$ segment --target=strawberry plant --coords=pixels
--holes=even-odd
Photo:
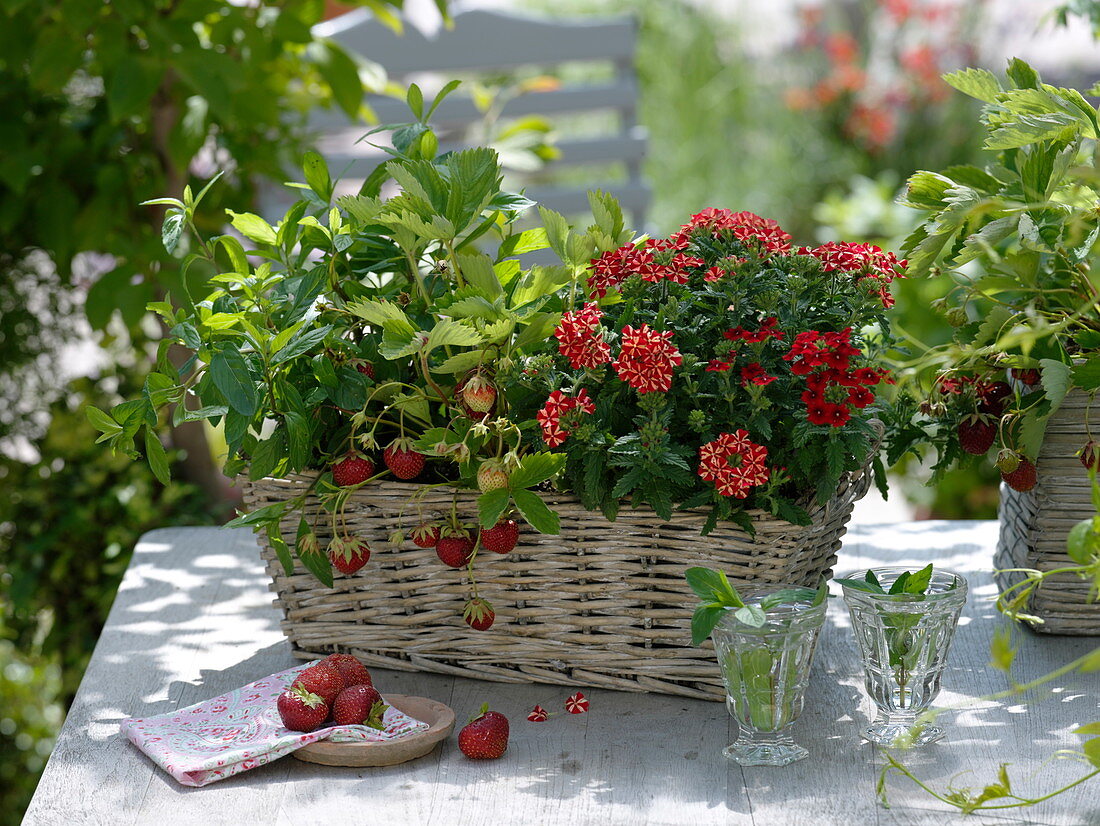
[[[971,68],[944,76],[948,84],[983,103],[982,120],[986,130],[985,148],[995,153],[986,166],[955,166],[938,173],[923,170],[910,177],[902,202],[926,213],[927,218],[905,243],[912,277],[946,273],[955,282],[951,292],[935,303],[955,329],[952,341],[923,353],[907,370],[926,416],[907,432],[912,443],[932,442],[938,453],[933,480],[954,464],[974,461],[970,455],[991,455],[1007,484],[1020,491],[1036,485],[1036,462],[1048,420],[1073,388],[1093,393],[1100,388],[1100,316],[1095,271],[1100,224],[1096,211],[1098,112],[1078,91],[1044,84],[1033,68],[1018,59],[1009,64],[1006,86],[991,72]],[[895,442],[898,454],[907,447],[905,439]]]
[[[150,305],[168,329],[141,396],[106,410],[88,408],[88,417],[114,449],[136,456],[140,445],[159,480],[168,482],[168,464],[156,428],[159,421],[207,421],[223,428],[228,449],[224,472],[253,479],[307,472],[312,478],[308,492],[244,514],[232,523],[265,532],[289,574],[294,553],[324,584],[332,585],[333,565],[347,576],[368,562],[371,547],[346,529],[342,514],[352,493],[385,477],[415,482],[421,490],[446,485],[495,491],[507,497],[486,529],[515,511],[538,531],[557,532],[557,519],[531,489],[557,474],[566,458],[530,448],[512,419],[507,389],[523,361],[540,349],[560,319],[562,274],[557,268],[523,268],[516,256],[548,246],[544,229],[516,230],[515,221],[533,202],[501,189],[501,166],[494,150],[478,147],[437,156],[437,140],[427,120],[455,81],[428,106],[415,85],[407,96],[415,121],[395,131],[392,159],[378,168],[358,194],[340,196],[322,157],[306,153],[302,183],[292,184],[300,198],[274,225],[255,214],[227,211],[235,232],[208,237],[196,229],[195,212],[214,181],[198,193],[150,202],[167,208],[162,241],[185,270],[200,266],[214,272],[203,291],[193,287]],[[478,532],[453,515],[452,526],[418,531],[416,543],[437,548],[447,565],[467,567],[475,555]],[[280,531],[280,521],[300,511],[294,552]],[[331,521],[333,540],[323,548],[315,526],[320,519]],[[322,513],[308,517],[303,506],[308,493],[321,497]],[[184,348],[191,356],[179,369],[167,357],[169,348]],[[605,232],[614,232],[611,200],[596,194],[594,203],[606,203]],[[389,198],[380,193],[388,180],[398,192]]]

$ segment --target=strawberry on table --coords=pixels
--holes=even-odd
[[[343,679],[346,687],[351,687],[357,685],[373,685],[373,680],[367,668],[354,655],[336,653],[328,656],[323,662],[331,666],[337,670]]]
[[[349,687],[340,692],[332,708],[332,719],[336,725],[363,725],[380,730],[384,728],[383,715],[386,708],[380,694],[373,686],[361,684]]]
[[[488,529],[482,528],[480,532],[480,539],[482,547],[499,554],[507,554],[516,547],[519,534],[519,526],[513,519],[498,521],[493,527]]]
[[[302,687],[307,691],[320,696],[330,707],[340,692],[345,688],[345,682],[339,671],[331,665],[327,664],[322,662],[308,668],[299,675],[292,684],[292,688]]]
[[[498,712],[488,710],[488,703],[482,705],[479,712],[459,733],[458,742],[459,748],[466,757],[477,760],[500,758],[506,751],[509,733],[509,723],[506,717]]]
[[[278,696],[277,707],[284,726],[291,730],[303,732],[312,732],[324,723],[329,713],[329,706],[320,696],[301,687],[288,689]]]

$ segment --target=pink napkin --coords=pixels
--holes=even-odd
[[[228,693],[177,711],[146,718],[131,718],[121,722],[120,729],[136,746],[180,783],[187,786],[202,786],[262,765],[316,741],[326,739],[336,742],[364,741],[371,742],[394,740],[428,728],[428,724],[410,717],[392,707],[385,711],[382,730],[361,726],[334,726],[307,733],[291,731],[283,726],[276,705],[277,698],[301,672],[315,663],[308,663],[264,678]]]

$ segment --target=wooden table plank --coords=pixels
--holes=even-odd
[[[435,755],[406,765],[381,769],[332,769],[286,759],[199,789],[181,787],[117,733],[124,716],[156,714],[189,705],[295,664],[280,630],[253,538],[248,532],[198,528],[155,531],[142,539],[24,823],[29,824],[129,824],[312,823],[331,816],[389,824],[693,824],[778,824],[918,826],[948,823],[1017,823],[1081,826],[1100,824],[1100,805],[1095,784],[1026,810],[962,818],[900,779],[890,783],[892,809],[879,807],[873,790],[881,755],[855,733],[871,712],[842,602],[831,604],[802,718],[795,725],[795,737],[812,751],[809,759],[782,769],[742,769],[722,758],[719,750],[735,736],[735,727],[721,704],[593,689],[589,715],[561,714],[540,725],[526,722],[526,712],[536,703],[557,712],[572,689],[540,685],[505,685],[439,675],[377,671],[377,682],[391,691],[435,697],[454,707],[461,723],[486,699],[513,721],[509,751],[500,762],[465,761],[451,738]],[[909,763],[938,787],[961,771],[966,784],[988,783],[1001,761],[1016,765],[1021,789],[1034,791],[1082,774],[1080,766],[1060,760],[1029,777],[1055,749],[1076,746],[1073,724],[1100,718],[1100,675],[1077,676],[1027,703],[991,704],[948,715],[946,741],[906,757]],[[988,666],[988,642],[1000,621],[989,598],[995,593],[989,575],[995,523],[927,522],[862,528],[851,533],[841,554],[841,572],[883,563],[921,566],[929,560],[967,575],[972,596],[950,656],[941,704],[960,702],[1004,687],[1004,678]],[[1098,640],[1042,637],[1018,630],[1020,673],[1033,677],[1092,649]]]

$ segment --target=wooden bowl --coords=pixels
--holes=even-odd
[[[454,728],[455,712],[445,704],[423,697],[389,694],[383,698],[390,705],[413,718],[429,724],[429,728],[393,741],[365,742],[330,742],[322,739],[292,752],[293,757],[303,761],[331,766],[356,767],[375,767],[395,765],[422,757],[433,751],[437,744],[448,737]]]

